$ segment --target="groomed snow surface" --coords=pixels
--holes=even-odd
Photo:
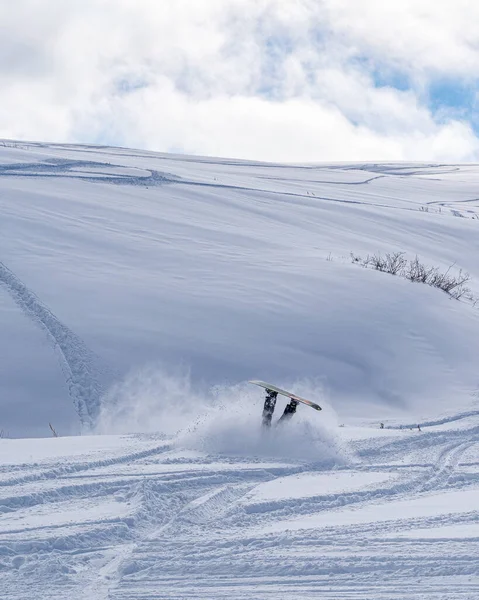
[[[462,600],[479,598],[479,422],[477,355],[479,307],[467,299],[455,301],[439,290],[352,264],[350,256],[400,251],[442,270],[467,270],[472,294],[479,297],[479,166],[382,164],[282,165],[156,154],[113,148],[5,142],[0,151],[0,432],[0,599],[193,599]],[[262,390],[246,383],[251,377],[266,380],[320,403],[322,413],[301,405],[292,422],[261,432]],[[61,436],[50,438],[49,421]],[[286,403],[278,399],[276,420]]]

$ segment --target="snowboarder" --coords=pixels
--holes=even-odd
[[[271,427],[272,417],[274,412],[278,394],[278,392],[268,389],[266,389],[266,394],[263,411],[262,417],[262,421],[263,427]],[[285,420],[289,420],[293,415],[296,411],[297,405],[298,407],[298,402],[293,399],[287,404],[281,417],[278,422]]]
[[[293,415],[296,411],[298,404],[298,402],[292,399],[291,400],[288,404],[287,404],[281,417],[278,422],[280,422],[284,420],[289,420]]]
[[[285,396],[291,401],[287,404],[281,417],[278,421],[278,423],[284,420],[288,420],[295,414],[298,404],[302,403],[309,406],[315,410],[319,411],[323,410],[319,405],[311,401],[291,393],[266,382],[258,380],[251,380],[250,383],[260,386],[266,390],[266,394],[262,416],[262,423],[263,427],[267,428],[271,427],[272,417],[274,412],[278,394]]]
[[[263,427],[270,427],[276,403],[278,393],[272,390],[266,389],[266,394],[262,416],[262,423]]]

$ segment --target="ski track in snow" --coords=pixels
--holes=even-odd
[[[479,434],[475,427],[460,431],[404,432],[404,438],[382,438],[372,429],[371,437],[355,444],[358,458],[351,465],[324,470],[301,461],[206,454],[183,450],[147,435],[124,438],[130,451],[96,459],[88,456],[89,438],[85,438],[86,455],[57,466],[33,462],[29,476],[12,478],[8,470],[0,475],[0,577],[6,599],[23,598],[34,585],[35,597],[115,599],[246,598],[391,598],[473,599],[479,592],[479,509],[477,503],[458,505],[453,501],[448,509],[438,513],[427,507],[457,490],[468,489],[479,497],[477,476],[464,488],[464,478],[455,478],[463,458],[479,457]],[[301,495],[296,485],[305,477],[344,477],[344,492]],[[284,497],[261,499],[262,486],[276,481],[284,487]],[[455,527],[469,525],[478,528],[473,536],[455,536]],[[388,478],[382,483],[368,482],[366,473],[379,472]],[[450,537],[434,538],[434,527],[451,528]],[[34,582],[42,581],[42,573],[48,573],[48,589],[44,590]],[[365,479],[347,481],[347,474],[364,472]],[[413,536],[416,530],[432,531],[432,538]],[[357,515],[357,522],[341,524],[343,516]],[[308,524],[319,517],[324,519],[320,525]],[[405,514],[396,508],[404,502]],[[391,452],[397,464],[388,462]],[[347,438],[347,427],[341,433]]]
[[[49,339],[59,355],[71,398],[83,426],[92,427],[99,410],[100,400],[104,392],[101,382],[101,374],[98,370],[99,359],[87,347],[82,340],[60,321],[16,275],[0,261],[0,286],[4,287],[21,310],[47,333]]]
[[[80,451],[69,451],[68,438],[45,440],[0,440],[0,529],[0,587],[2,600],[47,599],[122,600],[185,599],[280,600],[321,598],[327,600],[478,600],[479,592],[479,410],[458,408],[455,413],[422,421],[423,431],[410,431],[411,425],[388,424],[384,430],[370,429],[358,437],[348,425],[334,432],[351,451],[350,463],[331,466],[288,458],[207,453],[180,447],[178,440],[156,435],[106,436],[97,449],[98,437],[83,437]],[[403,183],[457,173],[459,165],[330,165],[328,171],[350,172],[350,180],[324,180],[324,166],[294,166],[311,175],[300,192],[289,186],[295,179],[273,175],[281,165],[190,157],[165,157],[119,149],[29,144],[36,151],[94,155],[98,161],[62,157],[0,165],[1,178],[76,179],[90,183],[135,186],[183,186],[264,193],[264,198],[285,196],[299,203],[331,202],[417,212],[420,205],[400,198],[394,206],[383,203],[373,190],[391,178],[400,178]],[[99,359],[1,262],[0,283],[20,309],[46,332],[60,356],[72,399],[83,422],[89,426],[97,414],[102,391]],[[224,183],[209,175],[195,177],[123,163],[138,158],[198,165],[259,169],[242,183]],[[478,199],[465,197],[424,200],[424,206],[445,208],[441,216],[477,218]],[[18,451],[28,455],[14,462]]]
[[[115,174],[114,169],[123,167],[102,162],[50,158],[41,163],[24,163],[0,165],[0,177],[17,177],[48,178],[68,177],[96,183],[108,183],[120,185],[161,185],[179,180],[176,177],[153,170],[146,172],[142,169],[135,169],[144,172],[136,176],[129,174]]]

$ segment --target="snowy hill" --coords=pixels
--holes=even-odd
[[[286,165],[159,154],[113,148],[6,142],[0,152],[0,428],[11,437],[49,435],[49,421],[62,435],[93,431],[95,436],[0,440],[0,584],[9,598],[38,598],[308,598],[476,598],[479,594],[477,527],[479,443],[476,348],[479,337],[479,309],[471,299],[454,300],[441,290],[354,264],[350,257],[401,252],[443,272],[468,271],[472,297],[479,297],[479,165],[374,164]],[[323,406],[321,414],[302,406],[291,425],[264,437],[259,429],[263,394],[245,381],[258,377],[305,395]]]
[[[400,251],[446,270],[453,263],[471,273],[473,290],[479,292],[479,199],[479,168],[436,165],[372,165],[290,166],[142,153],[118,149],[33,144],[12,146],[0,147],[1,257],[0,344],[2,427],[12,435],[48,435],[47,424],[52,420],[62,432],[78,431],[73,399],[87,421],[95,416],[101,391],[128,372],[137,380],[139,370],[154,365],[174,376],[179,368],[190,369],[194,386],[236,384],[254,376],[289,386],[310,380],[343,417],[362,414],[380,420],[400,410],[414,414],[414,421],[448,410],[453,397],[455,406],[469,403],[477,384],[475,345],[479,332],[479,312],[436,290],[352,265],[349,255]],[[66,384],[72,370],[77,385],[70,400]],[[161,382],[155,380],[156,400],[162,395]],[[32,307],[33,296],[41,304]]]

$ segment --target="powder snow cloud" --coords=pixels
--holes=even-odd
[[[86,0],[66,3],[62,0],[21,0],[0,3],[0,137],[81,142],[132,146],[155,150],[288,161],[379,160],[479,160],[479,128],[475,116],[479,86],[479,49],[476,25],[479,21],[479,5],[468,0],[405,0],[380,3],[374,0],[120,0]]]

